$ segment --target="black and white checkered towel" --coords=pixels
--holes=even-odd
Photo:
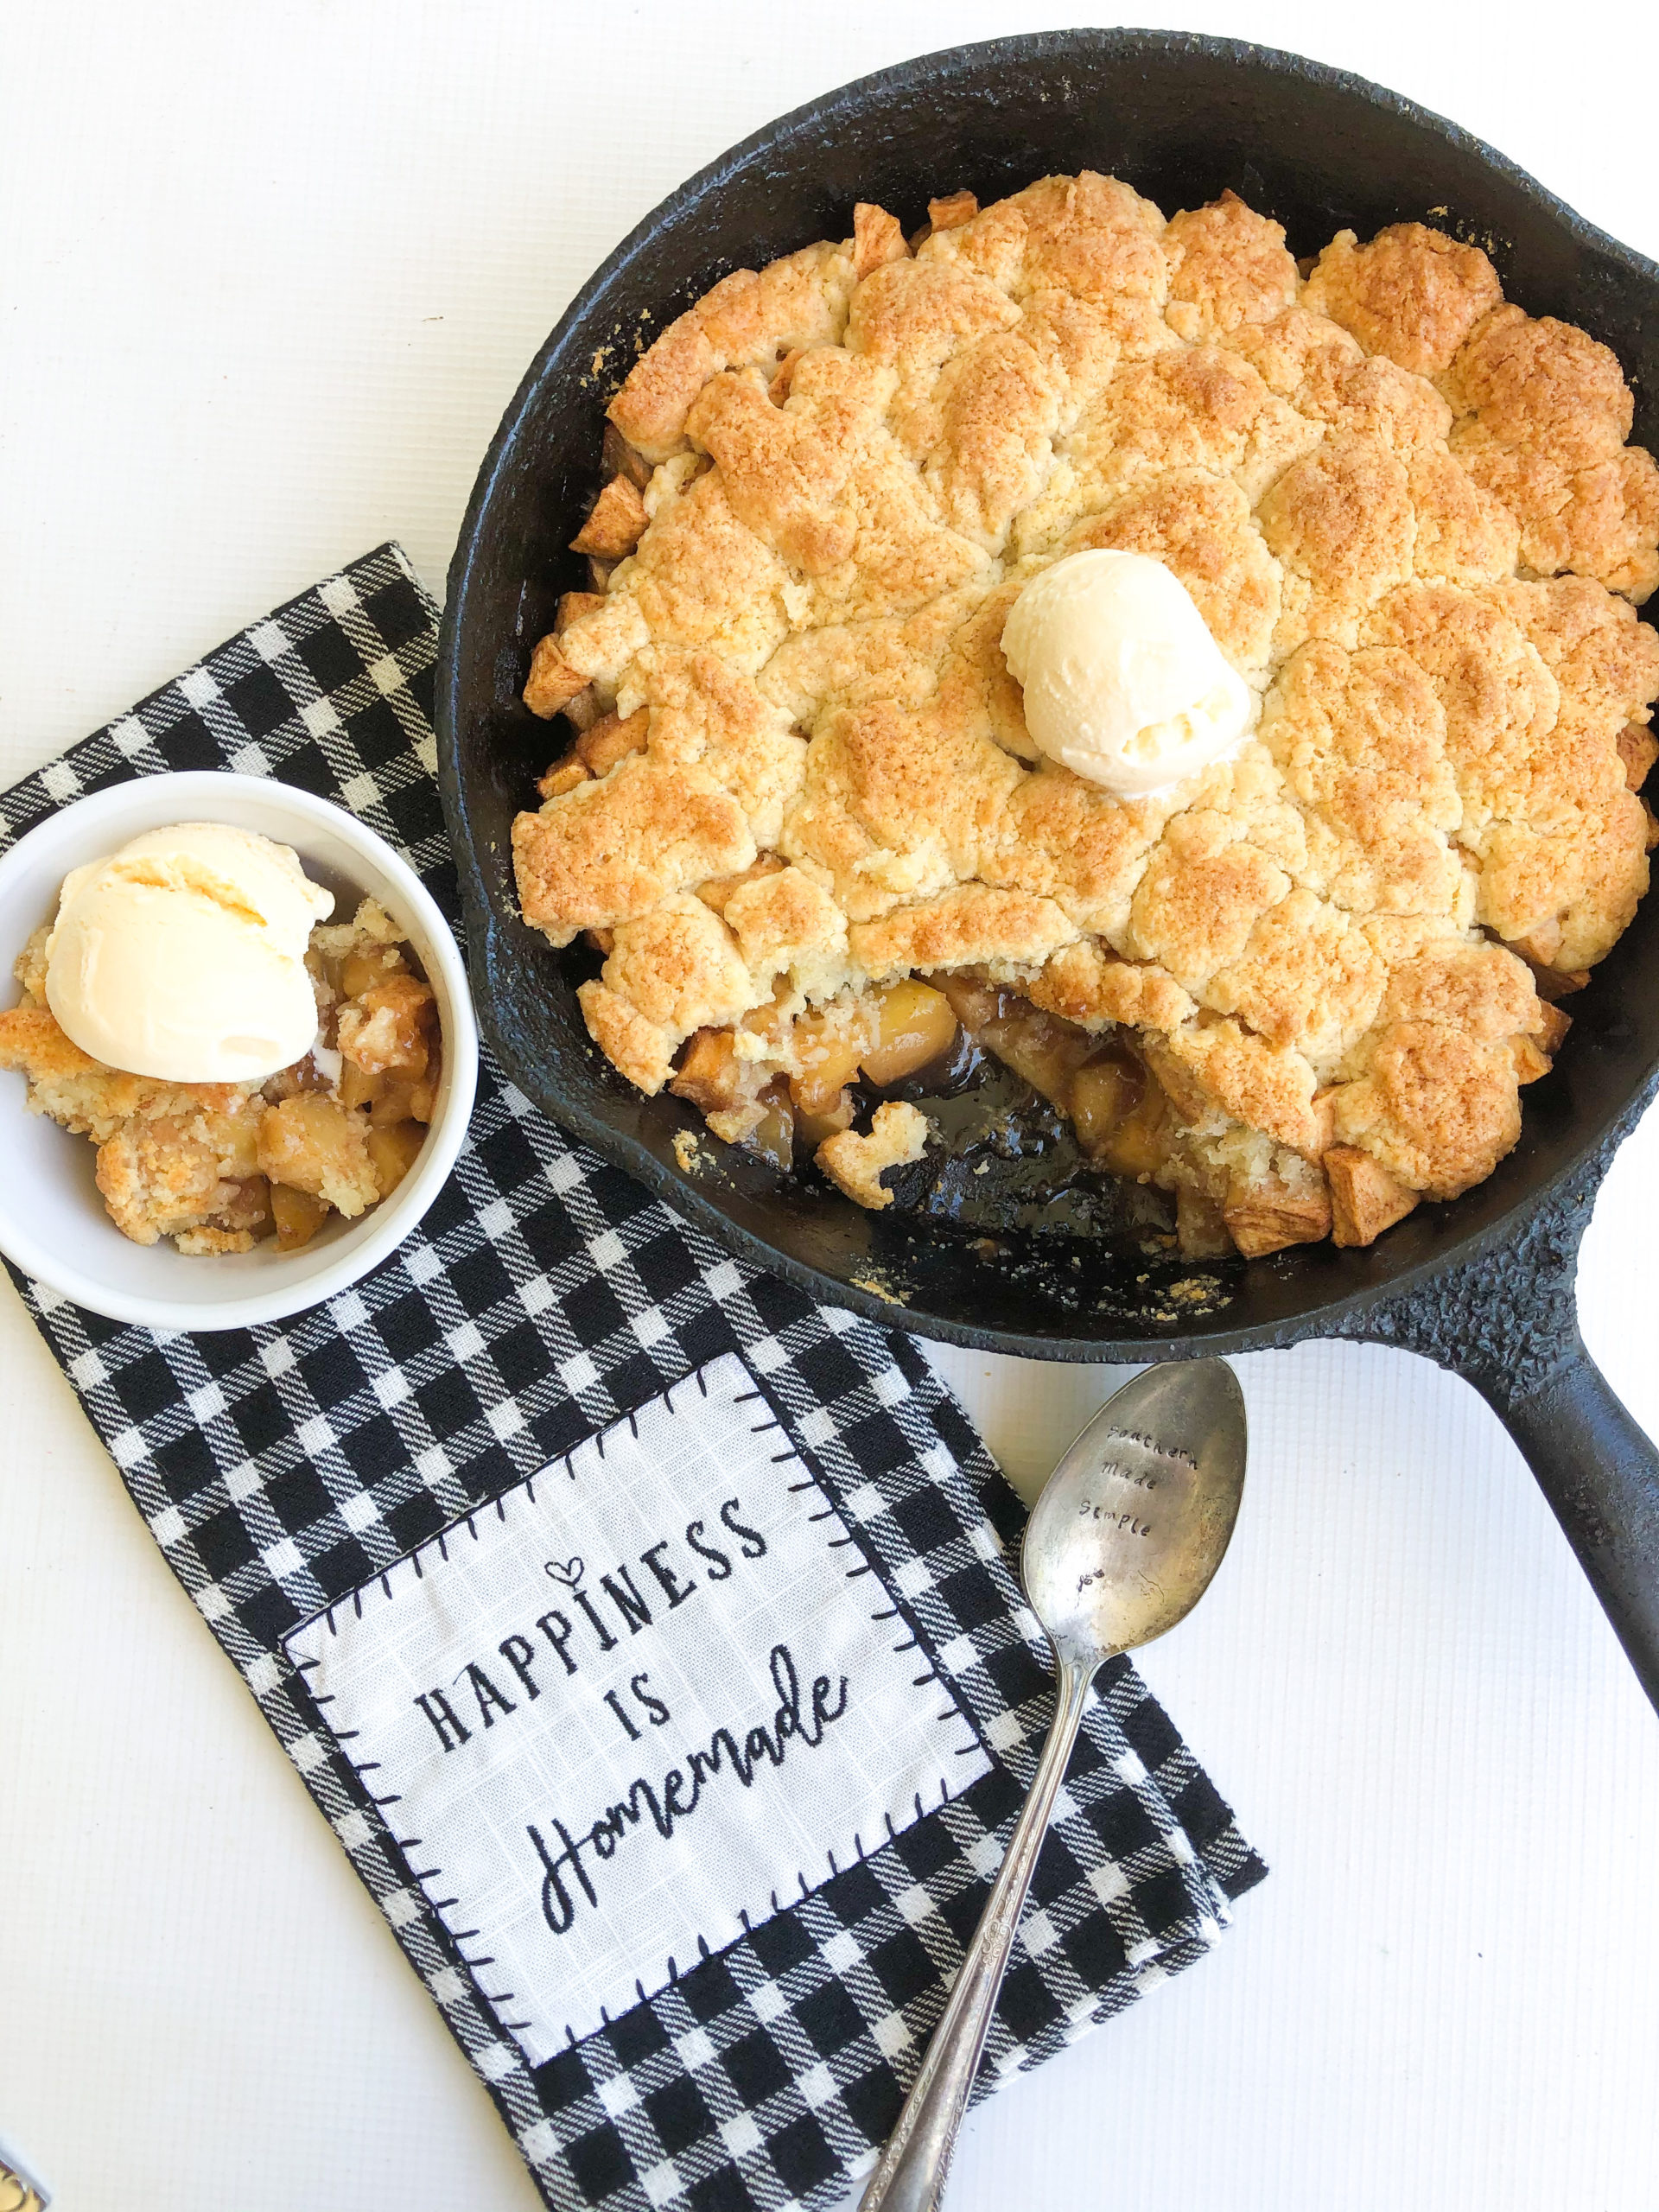
[[[550,2206],[721,2208],[830,2203],[888,2133],[1001,1857],[1052,1711],[1045,1648],[1007,1562],[1021,1510],[916,1345],[741,1265],[543,1118],[485,1061],[469,1145],[423,1226],[376,1274],[318,1311],[251,1332],[161,1336],[90,1316],[30,1281],[18,1284],[180,1580],[245,1679],[512,2130]],[[304,594],[0,799],[8,839],[82,793],[135,774],[214,767],[270,773],[344,803],[403,850],[454,914],[430,718],[435,613],[399,549],[389,544]],[[1213,1787],[1126,1661],[1103,1673],[1043,1856],[980,2085],[1036,2064],[1202,1954],[1262,1870]]]

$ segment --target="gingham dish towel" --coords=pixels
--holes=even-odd
[[[885,2139],[980,1912],[1052,1709],[1045,1647],[1009,1567],[1021,1510],[916,1345],[739,1263],[543,1118],[485,1060],[469,1144],[423,1227],[374,1275],[317,1312],[248,1332],[165,1337],[99,1319],[27,1281],[17,1283],[175,1573],[242,1675],[495,2101],[550,2206],[734,2208],[831,2204]],[[216,767],[277,776],[345,804],[402,849],[454,914],[430,716],[436,613],[399,549],[388,544],[276,611],[0,800],[8,838],[82,793],[134,774]],[[1126,1661],[1115,1662],[1086,1720],[1001,2003],[979,2090],[1045,2058],[1203,1954],[1262,1870],[1215,1789]]]

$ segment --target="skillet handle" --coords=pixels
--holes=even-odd
[[[1484,1390],[1529,1465],[1652,1703],[1659,1710],[1659,1450],[1612,1391],[1573,1327],[1563,1362],[1530,1393],[1512,1395],[1500,1386]]]

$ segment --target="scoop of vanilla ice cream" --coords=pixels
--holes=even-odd
[[[1002,632],[1001,651],[1023,688],[1027,728],[1042,753],[1122,798],[1141,797],[1174,784],[1233,749],[1249,727],[1255,702],[1249,688],[1225,659],[1189,593],[1169,569],[1151,556],[1112,550],[1090,550],[1065,556],[1035,575],[1016,597]]]
[[[60,1027],[78,1046],[106,1065],[166,1081],[226,1084],[262,1078],[303,1057],[317,1034],[317,1007],[304,957],[311,928],[333,911],[333,895],[306,878],[295,851],[254,832],[213,823],[192,823],[140,833],[116,853],[71,872],[62,885],[57,917],[47,944],[46,998]]]

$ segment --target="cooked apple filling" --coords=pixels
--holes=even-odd
[[[1629,440],[1633,403],[1614,355],[1580,330],[1508,303],[1484,252],[1416,223],[1333,240],[1304,274],[1276,225],[1233,195],[1170,218],[1116,180],[1050,177],[982,211],[967,192],[934,201],[921,237],[861,204],[850,236],[725,278],[644,353],[608,406],[605,486],[577,540],[592,588],[567,594],[531,663],[525,702],[575,731],[512,837],[524,916],[558,947],[584,937],[604,957],[580,995],[592,1036],[631,1083],[692,1100],[716,1135],[787,1166],[810,1158],[861,1205],[884,1209],[937,1142],[917,1084],[968,1036],[1059,1110],[1100,1169],[1174,1193],[1184,1251],[1258,1255],[1325,1236],[1365,1244],[1425,1198],[1452,1198],[1489,1175],[1520,1133],[1519,1088],[1546,1071],[1567,1026],[1557,1007],[1621,936],[1647,887],[1651,819],[1637,792],[1654,759],[1659,640],[1634,611],[1659,582],[1659,468]],[[1174,574],[1252,701],[1236,750],[1161,791],[1122,798],[1038,752],[1000,640],[1020,589],[1064,556],[1096,548],[1148,554]]]

